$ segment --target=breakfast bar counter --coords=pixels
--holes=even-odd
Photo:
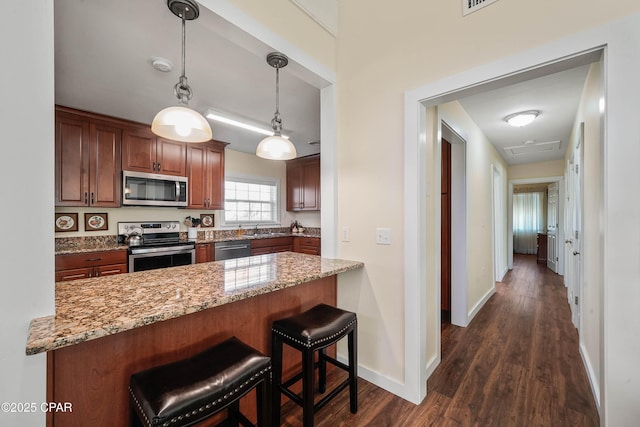
[[[63,426],[129,425],[128,381],[131,374],[155,366],[186,358],[233,335],[266,354],[270,354],[270,327],[274,320],[301,312],[319,303],[336,304],[336,274],[363,268],[363,263],[288,252],[279,253],[97,278],[56,283],[55,315],[35,319],[31,322],[26,351],[30,355],[47,351],[47,401],[66,402],[73,404],[73,413],[49,414],[48,425]],[[293,354],[285,355],[285,371],[294,369],[299,362]],[[252,412],[250,403],[242,402],[248,413]]]

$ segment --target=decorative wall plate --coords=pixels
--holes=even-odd
[[[214,214],[200,214],[201,224],[202,227],[214,227],[215,223],[214,218]]]
[[[91,231],[108,230],[108,213],[84,213],[85,221],[85,231]]]
[[[78,213],[55,213],[55,232],[63,232],[78,231]]]

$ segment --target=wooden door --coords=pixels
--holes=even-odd
[[[441,309],[446,317],[450,319],[451,305],[451,207],[451,144],[442,138],[441,194]]]
[[[131,128],[123,130],[122,153],[122,170],[141,172],[157,173],[156,148],[156,137],[148,128]]]
[[[89,169],[90,179],[89,202],[90,206],[103,207],[119,207],[121,198],[121,150],[122,130],[119,128],[97,122],[90,125],[91,143]]]
[[[72,114],[57,112],[55,123],[55,206],[89,206],[89,149],[90,145],[89,120]]]
[[[157,153],[157,167],[158,173],[167,175],[180,176],[186,176],[186,143],[169,140],[163,138],[157,137],[157,143],[156,147]]]

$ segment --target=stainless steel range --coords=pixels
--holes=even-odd
[[[118,222],[118,242],[125,243],[130,235],[141,235],[142,239],[136,239],[136,246],[130,245],[128,252],[128,272],[135,272],[191,264],[195,264],[195,242],[180,240],[180,223],[176,221],[156,221],[154,222]]]

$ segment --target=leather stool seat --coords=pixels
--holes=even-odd
[[[324,304],[320,304],[302,313],[275,321],[272,326],[273,394],[272,406],[273,426],[280,424],[280,408],[281,394],[284,394],[296,403],[303,407],[303,427],[312,427],[314,422],[314,413],[349,385],[350,395],[350,409],[352,413],[357,413],[357,314]],[[328,362],[348,372],[348,378],[336,387],[316,404],[314,404],[314,390],[315,368],[319,369],[318,391],[324,394],[326,383],[326,362]],[[282,359],[283,343],[288,345],[302,352],[302,371],[282,383]],[[326,354],[326,348],[346,336],[348,336],[349,365],[340,362]],[[302,378],[302,397],[294,393],[288,388]],[[315,361],[315,352],[318,352],[318,362]]]
[[[253,425],[239,411],[239,399],[254,388],[258,387],[257,395],[258,407],[258,425],[267,425],[269,421],[271,359],[234,337],[189,358],[164,365],[151,368],[131,376],[129,387],[132,407],[132,411],[145,426],[153,426],[178,427],[192,425],[213,415],[225,408],[229,408],[229,418],[245,425]],[[136,420],[132,412],[132,423]]]

